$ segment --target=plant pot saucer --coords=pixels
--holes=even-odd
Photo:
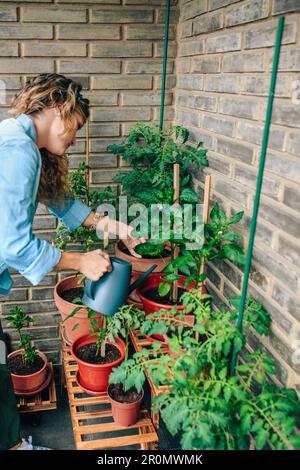
[[[38,387],[29,391],[25,391],[14,389],[14,394],[18,396],[30,396],[38,394],[46,388],[47,388],[50,383],[52,379],[52,373],[50,368],[48,364],[47,366],[47,376],[44,382]]]
[[[107,390],[106,390],[102,392],[97,391],[88,389],[87,387],[82,385],[80,381],[80,378],[79,369],[76,373],[76,377],[75,375],[76,381],[77,383],[82,390],[88,394],[94,396],[106,396],[107,394]]]

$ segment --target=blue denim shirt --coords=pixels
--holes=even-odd
[[[61,251],[53,246],[49,242],[40,239],[32,233],[32,225],[37,206],[36,199],[40,177],[41,167],[41,156],[36,143],[36,130],[32,120],[27,114],[22,114],[17,118],[6,119],[0,123],[0,258],[0,294],[7,294],[13,284],[6,268],[11,267],[18,271],[34,285],[38,285],[45,275],[50,272],[59,261],[61,256]],[[49,211],[55,216],[71,231],[80,226],[92,210],[78,200],[66,197],[64,201],[56,202],[50,201],[48,205]]]

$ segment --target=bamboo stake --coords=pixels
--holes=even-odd
[[[180,165],[178,164],[174,164],[174,171],[173,176],[174,174],[173,183],[174,194],[173,197],[173,201],[176,206],[179,206],[179,189],[180,169]],[[178,284],[176,280],[173,284],[173,288],[172,297],[173,302],[177,302],[178,298]],[[173,260],[177,258],[179,254],[179,247],[175,246],[173,257]]]
[[[210,195],[211,179],[211,175],[206,175],[205,180],[204,194],[203,215],[203,224],[207,224],[209,219],[209,205]],[[205,259],[203,256],[201,259],[201,263],[200,274],[204,274],[205,266],[204,261],[205,263]],[[201,289],[202,287],[202,282],[201,284]]]
[[[106,339],[103,339],[101,342],[101,349],[100,353],[101,357],[105,357],[106,353]],[[102,326],[103,330],[106,330],[107,322],[106,318],[104,315],[102,321]]]
[[[210,175],[206,175],[205,180],[204,193],[203,212],[202,216],[203,224],[207,224],[209,220],[209,209],[210,193],[211,181],[211,177]],[[200,274],[204,274],[205,268],[205,257],[201,257]],[[202,289],[203,283],[201,281],[200,285],[199,294],[200,296],[202,293]],[[196,340],[199,341],[200,336],[198,332],[196,332]]]

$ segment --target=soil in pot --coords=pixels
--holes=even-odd
[[[155,287],[145,291],[143,295],[148,299],[157,303],[163,304],[166,305],[181,305],[180,298],[182,294],[187,291],[183,288],[179,287],[178,290],[178,300],[179,301],[175,302],[171,299],[171,297],[170,293],[164,296],[160,296],[158,289],[158,287]]]
[[[84,288],[82,287],[78,287],[76,288],[72,288],[68,290],[62,291],[60,295],[62,299],[63,299],[68,302],[73,303],[73,300],[79,297],[81,300],[84,294]]]
[[[121,356],[120,352],[117,347],[112,344],[106,344],[105,349],[105,353],[106,351],[105,357],[101,357],[100,355],[96,355],[97,347],[95,343],[91,343],[80,347],[76,352],[77,357],[83,361],[92,364],[108,364],[118,360]]]
[[[28,362],[26,365],[23,361],[22,354],[11,357],[13,358],[8,359],[8,365],[10,372],[16,375],[29,375],[33,374],[37,372],[43,368],[45,363],[44,363],[43,359],[39,356],[35,357],[33,362]]]
[[[120,403],[133,403],[139,400],[142,396],[142,390],[139,394],[134,387],[130,389],[126,392],[123,389],[123,388],[122,384],[114,384],[109,386],[109,394],[112,399]]]

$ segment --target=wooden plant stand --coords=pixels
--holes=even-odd
[[[124,427],[115,423],[112,416],[111,406],[107,395],[98,397],[87,395],[78,385],[76,381],[75,376],[78,366],[71,355],[69,346],[62,339],[62,362],[65,376],[75,443],[77,450],[119,449],[156,450],[158,441],[158,437],[154,427],[146,409],[142,409],[140,415],[140,419],[135,425],[128,427]]]
[[[152,410],[153,401],[156,396],[162,393],[166,393],[170,390],[170,386],[155,386],[151,377],[150,378],[146,365],[144,371],[151,389],[151,418],[156,430],[160,429],[159,428],[159,413],[154,413]],[[143,348],[147,349],[151,347],[152,343],[151,341],[141,334],[139,330],[137,331],[131,331],[130,334],[131,340],[136,352],[140,352]],[[168,349],[162,346],[161,354],[168,353]]]
[[[53,370],[53,366],[51,362],[49,362],[49,366],[52,376],[51,382],[46,389],[35,395],[31,396],[16,396],[17,404],[20,413],[28,413],[44,411],[57,409],[57,398]]]

